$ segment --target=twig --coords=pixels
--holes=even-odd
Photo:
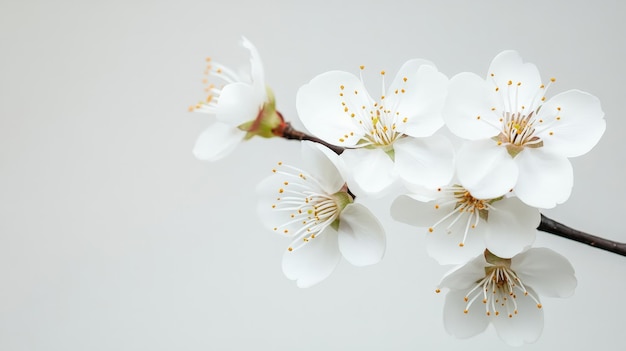
[[[621,255],[626,257],[626,243],[617,242],[582,232],[569,227],[553,220],[547,217],[542,214],[540,224],[537,229],[549,233],[585,244]]]
[[[330,144],[320,139],[297,130],[293,128],[289,122],[285,122],[283,127],[281,131],[282,133],[282,137],[287,139],[298,140],[306,140],[315,142],[324,145],[330,149],[338,155],[342,154],[345,149],[341,147]]]

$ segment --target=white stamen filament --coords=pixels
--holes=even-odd
[[[341,107],[348,118],[352,119],[356,128],[359,132],[350,131],[342,135],[338,140],[342,142],[351,137],[355,137],[360,138],[357,145],[359,147],[376,147],[387,148],[393,144],[397,139],[403,135],[403,126],[409,118],[402,116],[397,109],[401,99],[392,96],[397,94],[390,91],[390,96],[386,96],[385,76],[385,72],[382,71],[382,92],[379,102],[372,99],[366,91],[352,90],[340,84],[339,95],[342,97],[341,102]],[[356,95],[362,96],[367,99],[367,103],[363,105],[363,99],[352,98]],[[406,88],[401,88],[398,93],[406,94]],[[363,82],[362,69],[361,67],[360,78],[362,84]],[[388,108],[387,101],[389,101],[392,108]]]
[[[529,297],[536,303],[537,308],[542,308],[538,298],[528,291],[514,271],[506,266],[494,266],[486,269],[487,274],[484,278],[477,281],[464,297],[466,305],[463,313],[469,313],[470,308],[474,302],[482,295],[482,300],[485,305],[485,313],[489,316],[498,316],[501,311],[506,311],[506,315],[510,318],[518,313],[517,292]]]
[[[462,240],[460,241],[459,246],[464,246],[469,234],[470,230],[476,228],[480,220],[481,211],[489,211],[495,208],[490,204],[495,199],[484,200],[476,199],[464,188],[456,185],[441,189],[445,194],[445,198],[450,200],[435,204],[436,209],[445,208],[451,204],[455,204],[453,209],[435,223],[429,228],[429,232],[433,232],[436,227],[452,217],[455,216],[445,229],[449,235],[452,231],[451,229],[463,216],[467,216],[465,223]]]
[[[288,249],[291,251],[299,249],[310,240],[314,239],[320,234],[339,217],[340,209],[336,199],[332,195],[325,193],[319,181],[310,175],[295,167],[278,163],[281,168],[272,170],[277,175],[284,176],[286,180],[281,183],[276,201],[271,207],[276,211],[285,212],[289,220],[275,227],[274,230],[290,237],[294,238],[294,244]]]

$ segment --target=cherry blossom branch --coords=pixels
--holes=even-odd
[[[547,217],[542,214],[540,224],[537,229],[545,232],[592,246],[601,249],[606,250],[626,257],[626,243],[617,242],[589,234],[569,227]]]
[[[275,134],[280,136],[286,139],[297,140],[306,140],[315,142],[323,145],[327,147],[338,155],[342,154],[345,149],[341,147],[330,144],[320,139],[297,130],[293,128],[289,122],[286,122],[281,126],[279,131],[275,131]]]
[[[540,224],[537,228],[538,230],[582,243],[620,255],[626,256],[626,243],[617,242],[596,236],[574,229],[549,218],[542,214]],[[289,122],[284,122],[281,126],[274,131],[275,135],[288,139],[295,140],[307,140],[322,144],[330,149],[338,155],[342,154],[345,149],[341,147],[330,144],[320,139],[297,130],[293,128]]]

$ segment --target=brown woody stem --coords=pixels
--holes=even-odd
[[[547,217],[542,214],[540,224],[537,229],[549,233],[585,244],[621,255],[626,257],[626,243],[621,243],[606,239],[583,232],[574,229],[553,220]]]

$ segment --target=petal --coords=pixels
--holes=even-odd
[[[447,184],[451,180],[454,173],[454,149],[451,143],[445,136],[439,135],[435,135],[427,138],[413,138],[409,137],[403,138],[394,143],[395,159],[396,168],[400,176],[405,182],[429,188],[435,188]]]
[[[290,237],[301,234],[304,229],[301,220],[295,220],[291,215],[297,215],[297,206],[281,206],[280,200],[288,192],[290,188],[300,189],[299,183],[303,182],[302,179],[286,175],[280,172],[275,172],[260,182],[256,188],[256,192],[259,199],[257,205],[257,210],[260,219],[265,226],[276,233]],[[305,204],[305,195],[293,194],[290,196],[299,197],[301,204]],[[290,202],[297,202],[295,199]]]
[[[547,153],[540,148],[535,149],[525,149],[514,158],[519,168],[519,177],[514,189],[516,194],[522,201],[531,206],[541,208],[552,208],[559,204],[564,202],[569,198],[573,184],[573,172],[571,164],[568,159],[562,156]]]
[[[401,195],[394,200],[391,206],[390,212],[393,219],[400,222],[419,227],[428,227],[441,218],[441,211],[435,209],[434,202],[427,202],[419,201],[411,196],[407,195]]]
[[[510,258],[521,252],[528,247],[534,242],[537,230],[541,217],[538,209],[528,206],[515,197],[509,197],[492,203],[493,208],[488,211],[488,231],[485,238],[485,242],[487,249],[497,256],[505,258]]]
[[[499,146],[492,140],[487,139],[478,141],[466,142],[460,149],[457,154],[457,175],[461,183],[475,198],[484,199],[496,198],[510,191],[516,184],[518,177],[518,172],[517,165],[508,153],[504,146]]]
[[[363,266],[378,263],[382,258],[385,252],[386,244],[386,239],[384,229],[381,224],[371,212],[364,205],[353,203],[346,206],[340,214],[340,223],[338,233],[338,241],[339,249],[345,259],[352,264],[356,266]]]
[[[499,106],[496,94],[492,85],[473,73],[465,72],[454,76],[450,81],[447,98],[443,110],[443,116],[446,124],[453,133],[462,138],[470,140],[478,140],[492,137],[500,134],[500,129],[493,127],[500,125],[499,116],[495,114],[492,108]]]
[[[578,90],[571,90],[555,96],[542,106],[537,118],[543,121],[537,128],[536,134],[543,142],[543,149],[547,152],[554,153],[568,157],[580,156],[591,150],[597,143],[606,129],[606,123],[599,99],[592,95]]]
[[[340,157],[344,160],[347,168],[351,170],[350,179],[348,185],[353,192],[357,195],[382,196],[384,191],[390,188],[397,178],[397,174],[394,169],[395,165],[391,159],[385,152],[380,149],[350,149],[343,152]]]
[[[463,216],[447,231],[446,227],[453,220],[451,219],[444,222],[431,233],[427,233],[427,251],[430,257],[434,258],[440,265],[457,264],[464,263],[483,253],[485,248],[485,236],[487,229],[487,225],[481,220],[475,228],[466,226],[475,222],[470,216]],[[467,228],[467,236],[465,237],[466,230]],[[459,244],[463,242],[462,246]]]
[[[547,248],[532,248],[525,252],[514,257],[511,262],[511,269],[515,271],[523,283],[528,286],[532,286],[540,295],[551,297],[568,297],[572,295],[577,285],[574,269],[568,260],[563,256]]]
[[[241,45],[250,51],[251,76],[253,84],[256,90],[260,90],[263,92],[265,91],[264,68],[261,58],[256,48],[246,37],[242,37]]]
[[[244,138],[246,133],[227,124],[226,124],[215,121],[197,138],[193,151],[194,156],[200,160],[213,161],[219,160],[232,152],[235,148]]]
[[[465,290],[469,290],[475,285],[477,281],[485,277],[485,267],[488,266],[483,255],[481,254],[463,265],[459,266],[445,274],[439,285],[442,287],[446,287],[452,290],[464,290],[463,294],[466,294]]]
[[[304,85],[298,91],[296,99],[296,107],[300,118],[305,127],[314,135],[332,144],[342,146],[354,146],[363,134],[363,130],[358,127],[358,122],[351,116],[352,110],[371,105],[370,99],[360,79],[350,73],[339,71],[331,71],[319,75],[312,79],[310,83]]]
[[[340,161],[337,155],[327,148],[319,144],[307,141],[302,141],[302,159],[306,164],[306,171],[319,182],[323,190],[328,194],[332,194],[340,190],[346,182],[339,171],[337,165]]]
[[[425,137],[430,136],[443,126],[444,122],[441,113],[447,92],[448,80],[430,61],[419,59],[414,59],[406,62],[401,68],[389,89],[386,98],[386,106],[394,106],[400,120],[406,117],[407,121],[399,127],[403,133],[416,137]]]
[[[306,288],[314,285],[324,280],[333,272],[341,257],[338,247],[338,243],[335,230],[327,229],[306,244],[301,246],[297,249],[292,251],[287,250],[283,255],[282,266],[283,271],[286,277],[297,282],[297,286],[301,288]]]
[[[541,89],[541,78],[537,68],[533,63],[524,63],[520,55],[516,51],[508,50],[500,53],[493,60],[489,69],[487,80],[494,82],[495,86],[499,88],[498,91],[504,103],[504,110],[511,112],[519,112],[522,105],[527,109],[533,109],[540,100],[543,92]]]
[[[522,294],[518,294],[516,298],[518,313],[509,318],[505,313],[496,316],[492,316],[491,320],[500,338],[508,344],[512,346],[520,346],[526,343],[531,343],[536,341],[540,336],[542,332],[544,323],[543,309],[537,307],[537,303],[529,296],[531,295],[538,296],[532,289],[528,288],[529,295],[527,297]]]
[[[445,330],[450,334],[458,338],[468,338],[477,335],[485,330],[489,323],[489,319],[481,308],[483,304],[472,304],[468,313],[464,313],[467,303],[465,299],[466,290],[451,290],[446,296],[444,307],[443,318]]]
[[[239,82],[226,85],[222,90],[219,96],[217,106],[216,117],[220,122],[228,124],[233,127],[237,127],[246,122],[254,121],[262,108],[264,101],[263,97],[259,97],[259,95],[252,85],[244,83]]]

